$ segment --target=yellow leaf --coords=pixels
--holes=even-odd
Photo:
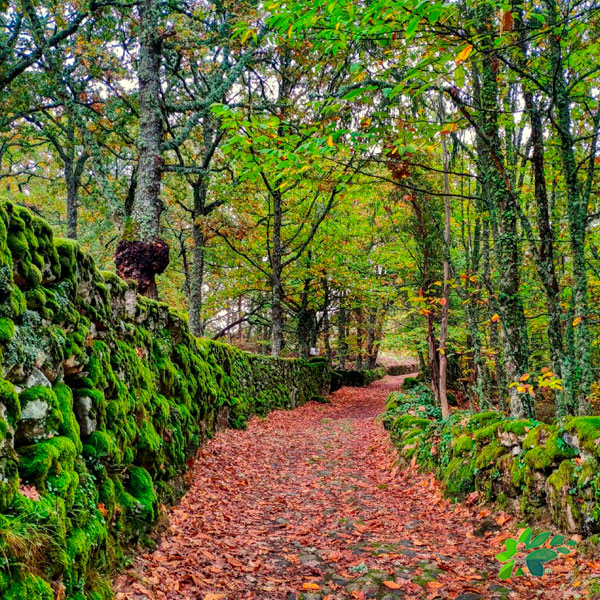
[[[469,45],[460,52],[457,56],[455,60],[455,61],[457,65],[467,60],[468,58],[471,54],[473,50],[473,46]]]
[[[328,139],[327,137],[327,142],[326,142],[329,147],[334,147],[334,141],[332,135],[329,135]]]
[[[574,319],[572,323],[573,327],[574,327],[578,326],[582,319],[581,317],[578,317]]]
[[[251,36],[253,32],[251,29],[247,29],[242,36],[241,41],[243,43],[245,43],[250,36]]]
[[[500,318],[498,314],[494,314],[491,318],[491,321],[493,322],[497,322],[501,319]]]
[[[321,589],[322,588],[318,585],[312,582],[302,583],[302,588],[306,590],[313,590],[317,591]]]

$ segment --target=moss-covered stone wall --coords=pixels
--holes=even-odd
[[[567,419],[563,424],[546,424],[531,420],[515,420],[497,412],[472,413],[459,410],[443,421],[430,390],[421,383],[404,392],[393,392],[388,399],[383,422],[389,430],[403,460],[407,462],[415,461],[423,469],[434,471],[445,484],[446,494],[460,499],[475,491],[488,501],[494,501],[530,519],[549,518],[564,531],[586,535],[600,534],[600,417],[576,417]]]
[[[291,408],[328,391],[330,375],[326,364],[251,355],[224,344],[193,338],[184,319],[164,304],[138,297],[134,288],[112,274],[98,271],[90,257],[71,241],[55,239],[48,224],[25,209],[7,203],[0,206],[0,351],[2,370],[0,381],[0,598],[7,600],[85,600],[103,600],[113,596],[106,576],[121,559],[125,547],[142,537],[158,518],[162,504],[174,501],[182,489],[182,476],[200,444],[219,427],[243,427],[252,414],[263,415],[275,408]]]

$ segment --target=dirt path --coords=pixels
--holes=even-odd
[[[383,412],[386,395],[401,384],[402,377],[388,377],[367,389],[345,388],[332,395],[332,405],[308,404],[293,411],[276,411],[265,420],[253,419],[247,431],[224,431],[202,448],[192,472],[192,487],[170,514],[169,530],[156,550],[140,556],[132,568],[117,581],[118,599],[147,600],[231,600],[404,599],[552,599],[577,597],[565,587],[566,571],[534,580],[523,577],[509,585],[496,579],[498,564],[493,557],[500,549],[501,532],[484,532],[483,522],[496,524],[485,510],[454,505],[443,499],[439,488],[432,478],[411,472],[395,472],[391,444],[377,417]]]

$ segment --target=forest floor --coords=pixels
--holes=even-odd
[[[155,550],[139,555],[132,566],[116,581],[117,600],[327,600],[376,598],[380,600],[449,598],[457,600],[599,598],[584,592],[585,575],[598,564],[570,557],[552,564],[553,573],[539,578],[523,576],[504,583],[496,577],[500,565],[493,557],[503,549],[502,542],[516,527],[515,520],[480,507],[446,501],[437,482],[430,476],[395,467],[393,446],[379,420],[388,393],[399,387],[403,377],[387,377],[368,388],[345,388],[331,395],[331,404],[308,404],[292,411],[276,411],[264,419],[253,418],[246,431],[223,431],[201,449],[191,473],[191,487],[180,503],[169,511],[169,524]]]

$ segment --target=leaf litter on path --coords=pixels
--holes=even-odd
[[[292,411],[275,411],[265,419],[253,418],[246,431],[225,430],[201,448],[189,475],[190,489],[169,515],[169,528],[154,551],[138,555],[133,566],[116,580],[117,600],[268,600],[418,599],[497,600],[564,599],[584,597],[573,566],[536,579],[523,577],[506,582],[497,579],[499,564],[495,559],[503,535],[484,530],[481,523],[490,517],[489,509],[452,503],[444,498],[441,488],[431,475],[397,469],[394,450],[377,416],[383,412],[387,394],[400,386],[404,377],[387,377],[367,388],[343,388],[331,396],[331,404],[309,403]],[[499,526],[510,527],[510,518],[503,514],[493,517]]]

